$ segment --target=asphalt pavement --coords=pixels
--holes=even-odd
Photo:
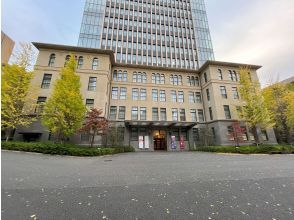
[[[1,212],[3,220],[34,219],[78,219],[111,219],[115,220],[150,219],[177,219],[181,220],[190,219],[225,219],[248,220],[258,219],[281,220],[294,219],[294,155],[229,155],[193,152],[180,152],[128,153],[109,156],[87,158],[64,156],[56,156],[19,152],[2,151],[2,202]]]

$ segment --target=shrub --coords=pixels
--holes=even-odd
[[[200,147],[195,150],[198,151],[211,152],[226,153],[234,153],[249,154],[268,153],[280,152],[283,153],[294,153],[294,146],[286,145],[262,145],[258,146],[242,146],[238,147],[232,146],[214,146]]]
[[[2,149],[19,151],[34,152],[47,154],[58,155],[84,156],[96,156],[112,154],[128,152],[133,152],[134,148],[127,146],[107,148],[87,147],[83,147],[71,144],[59,144],[51,142],[3,142],[2,145]]]

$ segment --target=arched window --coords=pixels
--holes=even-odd
[[[122,71],[120,69],[118,72],[118,81],[122,81]]]
[[[77,69],[81,69],[83,65],[83,56],[81,56],[78,58]]]
[[[126,82],[127,80],[127,71],[124,71],[123,74],[123,81]]]
[[[163,74],[161,74],[160,80],[160,84],[165,84],[165,75]]]
[[[98,58],[94,57],[96,58],[93,58],[92,65],[92,70],[97,70],[98,64]]]
[[[53,67],[55,62],[56,55],[54,53],[50,55],[49,60],[48,66]]]
[[[180,74],[178,77],[178,84],[176,85],[182,85],[182,76]]]
[[[158,72],[156,75],[156,84],[160,84],[160,74]]]
[[[145,72],[143,72],[142,75],[142,81],[143,83],[147,83],[147,76]]]
[[[113,80],[116,81],[117,81],[117,70],[114,70],[113,75]]]
[[[152,73],[152,83],[155,84],[156,82],[156,78],[155,73]]]
[[[136,82],[137,80],[137,72],[134,72],[133,75],[133,82]]]
[[[223,80],[222,71],[221,69],[218,69],[218,78],[219,80]]]
[[[65,59],[64,67],[65,66],[67,66],[65,65],[69,62],[71,55],[67,55]]]
[[[142,81],[142,73],[140,72],[138,72],[137,77],[137,82],[141,83]]]

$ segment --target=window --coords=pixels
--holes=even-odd
[[[92,109],[94,106],[94,99],[86,99],[86,107],[90,109]]]
[[[228,76],[231,81],[233,81],[233,74],[231,70],[228,71]]]
[[[122,120],[126,119],[125,118],[126,107],[124,106],[120,106],[119,108],[118,119]]]
[[[146,116],[147,112],[146,107],[141,107],[140,110],[140,120],[146,120]]]
[[[166,102],[166,95],[165,90],[160,90],[160,102]]]
[[[113,73],[113,80],[116,81],[117,81],[117,70],[114,70]]]
[[[77,69],[81,69],[83,65],[83,56],[80,56],[78,59],[77,65]]]
[[[198,116],[199,122],[204,122],[204,114],[202,109],[199,109],[198,112]]]
[[[207,99],[209,102],[210,100],[210,96],[209,89],[206,89]]]
[[[139,96],[139,95],[138,92],[139,94],[139,89],[137,88],[133,88],[132,91],[132,100],[138,100]]]
[[[188,140],[188,133],[186,128],[181,128],[180,131],[181,136],[183,136],[183,140],[186,141]]]
[[[175,90],[172,90],[171,93],[172,98],[172,102],[177,102],[177,95]]]
[[[267,131],[263,129],[261,131],[261,136],[263,141],[268,141],[268,138]]]
[[[236,106],[236,110],[238,115],[240,115],[242,110],[241,111],[241,107],[240,106]]]
[[[98,64],[98,58],[94,57],[96,58],[93,58],[92,65],[92,70],[97,70]]]
[[[196,103],[201,103],[202,102],[201,93],[199,92],[197,92],[195,93],[196,97]]]
[[[120,90],[120,99],[122,100],[126,100],[126,93],[127,89],[125,87],[121,87]]]
[[[224,86],[220,86],[220,90],[222,98],[227,99],[226,87]]]
[[[166,108],[161,108],[160,111],[160,120],[162,121],[166,121],[167,120],[166,117]]]
[[[170,78],[170,83],[173,85],[182,85],[182,76],[180,75],[171,75]]]
[[[131,141],[138,141],[138,128],[136,128],[132,127],[131,130]]]
[[[147,97],[146,89],[140,89],[140,100],[144,101],[148,98]]]
[[[147,81],[147,76],[145,72],[141,73],[142,72],[134,72],[133,75],[133,82],[142,83],[146,83]]]
[[[196,122],[197,120],[196,109],[192,109],[190,110],[191,116],[191,121]]]
[[[133,120],[138,120],[138,107],[132,107],[131,118]]]
[[[110,112],[109,119],[112,120],[116,120],[117,111],[117,107],[115,106],[111,106],[110,108]]]
[[[54,53],[50,55],[49,60],[48,66],[53,67],[55,63],[56,56]]]
[[[175,136],[176,141],[179,141],[180,138],[179,133],[179,129],[173,129],[172,131],[172,135]]]
[[[245,126],[242,126],[241,129],[242,133],[242,137],[244,141],[248,141],[248,134],[247,130]]]
[[[194,128],[192,129],[193,135],[193,140],[194,142],[198,142],[200,140],[199,129],[198,128]]]
[[[180,121],[186,121],[185,110],[186,109],[181,109],[179,110],[180,114]]]
[[[234,131],[232,126],[228,126],[227,128],[227,132],[228,140],[232,141],[236,140],[235,139]]]
[[[112,87],[112,99],[118,99],[118,87]]]
[[[172,120],[174,121],[178,121],[178,109],[173,108],[172,111]]]
[[[44,108],[44,104],[46,101],[47,97],[38,97],[37,101],[37,105],[35,109],[35,113],[42,113],[42,112]]]
[[[214,142],[216,139],[216,134],[214,126],[213,128],[212,126],[211,130]]]
[[[81,133],[81,137],[80,135],[81,141],[89,141],[90,137],[90,136],[88,132],[85,132]]]
[[[229,106],[227,105],[222,106],[224,107],[225,117],[227,119],[231,119],[231,115]]]
[[[41,88],[46,89],[48,89],[50,86],[51,81],[52,77],[52,74],[44,74],[41,86]]]
[[[158,100],[158,90],[154,89],[152,89],[152,100],[157,102]]]
[[[183,91],[179,91],[178,94],[178,102],[183,103],[184,101],[184,92]]]
[[[237,87],[232,87],[233,99],[239,99],[239,95],[238,92]]]
[[[194,92],[189,92],[189,103],[195,103],[194,94]]]
[[[96,89],[96,87],[97,77],[89,77],[88,90],[89,91],[95,91]]]
[[[223,80],[222,71],[221,69],[218,69],[218,78],[219,80]]]
[[[152,120],[154,121],[158,121],[159,119],[158,108],[152,108]]]
[[[210,120],[213,120],[212,108],[210,106],[209,109]]]
[[[69,61],[71,57],[70,55],[67,55],[65,59],[64,67],[65,65],[66,67],[66,65]]]
[[[165,84],[165,76],[166,75],[162,74],[160,76],[160,84]]]
[[[207,83],[207,75],[208,74],[204,73],[204,82]]]

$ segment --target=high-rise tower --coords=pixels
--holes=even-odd
[[[214,56],[204,2],[204,0],[99,0],[86,0],[78,44],[78,46],[85,47],[105,49],[110,49],[115,52],[116,62],[157,66],[191,69],[198,69],[206,60],[214,60]]]
[[[134,1],[122,0],[86,0],[84,12],[79,39],[78,46],[85,47],[107,49],[111,49],[115,52],[116,62],[132,64],[139,64],[180,68],[191,69],[199,68],[206,60],[214,60],[214,56],[204,2],[204,0],[138,0]]]

